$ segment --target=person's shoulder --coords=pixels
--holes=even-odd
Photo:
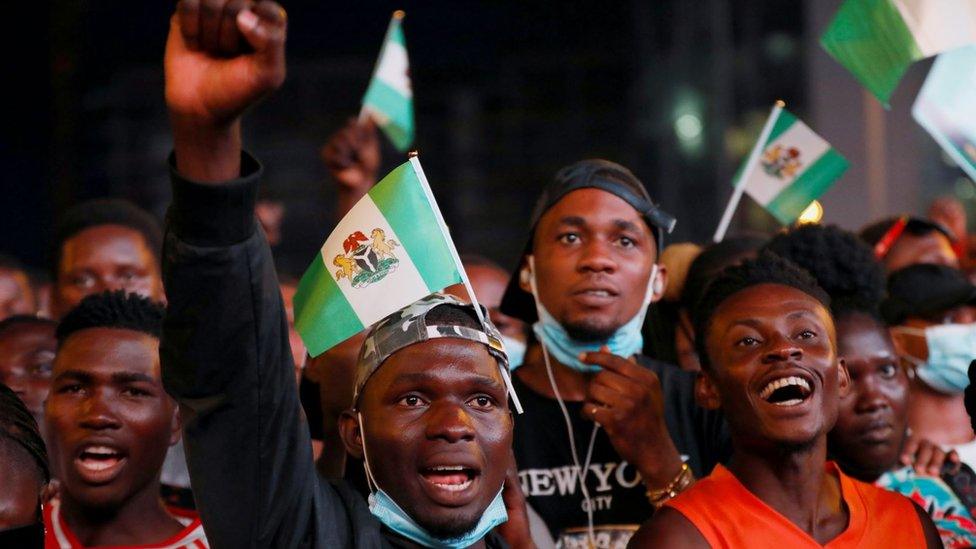
[[[628,549],[647,548],[694,548],[699,547],[708,548],[709,544],[693,523],[677,510],[665,505],[660,509],[637,531],[628,544]]]
[[[661,381],[662,387],[666,385],[679,385],[692,387],[696,376],[693,373],[685,371],[676,365],[655,359],[639,353],[635,357],[638,364],[655,373]]]

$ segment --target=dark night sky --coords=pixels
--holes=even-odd
[[[769,60],[767,37],[775,35],[800,43],[802,3],[795,1],[476,2],[346,3],[304,0],[283,3],[289,12],[289,77],[284,89],[256,112],[247,128],[248,143],[269,166],[267,186],[290,205],[286,233],[296,244],[281,250],[290,270],[298,270],[331,227],[327,176],[317,162],[317,148],[344,119],[355,115],[391,11],[406,9],[405,27],[416,96],[418,143],[435,191],[440,195],[459,188],[440,202],[461,246],[510,262],[524,237],[524,223],[537,189],[558,166],[585,156],[604,156],[627,164],[686,222],[678,224],[685,237],[702,237],[707,230],[688,222],[690,211],[715,219],[735,162],[723,148],[725,130],[782,94],[794,97],[793,107],[802,110],[801,56],[795,51],[785,60]],[[0,253],[12,253],[37,266],[44,262],[48,230],[62,209],[84,198],[120,193],[161,215],[167,198],[164,163],[167,135],[161,85],[161,60],[172,2],[62,0],[9,5],[8,32],[3,35],[6,113],[0,145],[6,199],[0,205]],[[669,117],[678,97],[688,89],[699,100],[705,119],[704,151],[686,159],[679,153]],[[682,196],[718,188],[722,198],[688,205]],[[396,163],[388,147],[384,167]],[[762,85],[755,83],[757,70],[765,76]]]

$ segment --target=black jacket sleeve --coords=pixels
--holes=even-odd
[[[244,153],[241,178],[218,185],[200,184],[182,178],[172,166],[173,203],[167,215],[163,268],[168,307],[160,350],[165,387],[179,402],[184,415],[184,435],[193,490],[208,538],[212,547],[352,547],[353,529],[347,499],[317,477],[313,464],[308,425],[301,410],[288,341],[286,320],[270,249],[252,214],[262,167],[255,159]]]

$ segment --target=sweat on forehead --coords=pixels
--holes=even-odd
[[[762,284],[774,284],[791,287],[808,295],[819,302],[828,312],[830,308],[830,299],[809,273],[794,264],[769,251],[764,251],[755,259],[746,261],[739,265],[726,268],[709,284],[694,312],[693,324],[695,332],[698,336],[695,343],[703,365],[707,365],[708,359],[705,343],[711,319],[721,304],[736,294],[748,288]]]

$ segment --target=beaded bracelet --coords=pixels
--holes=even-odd
[[[687,463],[683,463],[680,471],[670,483],[665,488],[653,490],[648,489],[646,494],[652,506],[657,510],[668,501],[686,489],[694,483],[695,479],[694,475]]]

